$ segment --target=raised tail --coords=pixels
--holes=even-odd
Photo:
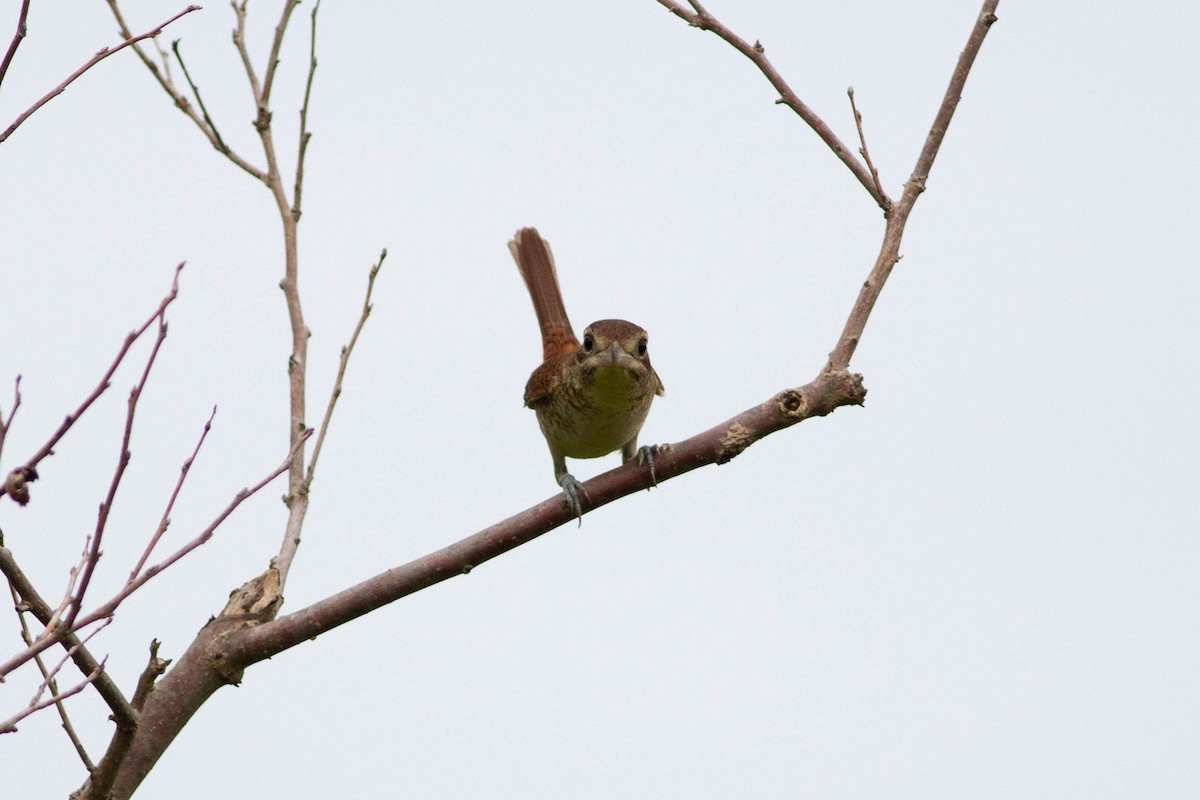
[[[561,353],[578,350],[579,343],[574,334],[563,302],[557,278],[553,256],[549,244],[539,234],[535,228],[524,228],[517,231],[513,240],[507,244],[529,291],[542,333],[543,349],[543,361]]]

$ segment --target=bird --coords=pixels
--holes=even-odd
[[[562,490],[566,504],[581,522],[582,508],[579,497],[587,491],[567,470],[566,458],[599,458],[620,449],[623,464],[633,460],[650,467],[652,482],[657,483],[654,467],[654,454],[665,449],[665,445],[638,448],[637,439],[655,396],[664,395],[664,385],[650,362],[647,331],[634,323],[620,319],[599,319],[584,330],[582,340],[576,338],[566,312],[549,243],[533,227],[519,229],[507,245],[529,291],[541,331],[544,361],[531,373],[524,391],[524,405],[534,410],[552,458],[555,479]]]

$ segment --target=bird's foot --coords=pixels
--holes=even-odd
[[[582,483],[568,473],[563,475],[559,483],[563,490],[565,502],[571,509],[579,520],[580,526],[582,521],[582,508],[579,499],[580,492],[587,498],[590,504],[591,499]]]
[[[652,485],[656,486],[658,482],[655,470],[655,463],[654,459],[656,454],[664,454],[671,450],[671,446],[668,442],[662,444],[643,446],[639,447],[635,459],[639,465],[644,465],[649,467]]]

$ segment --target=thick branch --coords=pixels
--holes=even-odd
[[[228,669],[241,669],[402,597],[470,570],[575,518],[559,495],[463,540],[403,566],[399,566],[304,609],[229,637],[219,650]],[[728,462],[759,439],[809,418],[827,415],[840,406],[862,404],[865,395],[860,376],[843,373],[822,373],[816,380],[800,388],[787,390],[705,432],[672,446],[654,458],[658,484],[703,466]],[[650,469],[632,462],[584,483],[590,501],[584,504],[587,512],[651,485]]]

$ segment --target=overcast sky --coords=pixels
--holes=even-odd
[[[440,797],[1193,798],[1200,795],[1200,576],[1197,130],[1196,4],[1003,1],[852,368],[865,376],[867,403],[771,436],[739,457],[613,504],[497,560],[258,665],[204,706],[141,788],[144,797]],[[327,3],[321,10],[301,244],[303,305],[310,328],[310,423],[317,422],[378,250],[390,251],[320,466],[285,613],[456,540],[556,493],[550,459],[521,389],[541,355],[534,313],[504,243],[518,227],[535,224],[553,245],[574,325],[616,316],[644,325],[667,395],[655,402],[642,442],[680,441],[818,373],[879,247],[883,219],[868,195],[742,56],[648,1],[538,3]],[[280,461],[286,449],[286,329],[278,221],[270,195],[211,148],[128,51],[104,61],[0,145],[0,404],[7,412],[18,372],[24,401],[5,448],[4,471],[25,459],[94,386],[126,333],[149,315],[186,259],[168,336],[137,417],[132,462],[114,512],[92,598],[115,591],[140,553],[214,403],[220,410],[174,516],[168,546],[177,546]],[[765,51],[796,90],[848,143],[856,136],[844,90],[853,84],[884,187],[899,196],[979,7],[974,2],[847,3],[711,0],[709,10]],[[153,637],[175,658],[235,587],[262,570],[283,535],[282,480],[243,506],[208,544],[133,597],[91,647],[130,694]],[[140,345],[110,391],[45,461],[29,507],[0,503],[4,540],[48,597],[60,597],[113,471],[125,401],[147,350]],[[32,4],[29,33],[0,92],[0,128],[117,35],[105,3]],[[263,163],[226,5],[214,2],[171,26],[224,138],[256,164]],[[85,775],[51,711],[0,739],[5,798],[64,797]],[[290,171],[308,39],[307,1],[290,29],[274,100],[278,142]],[[69,705],[93,758],[101,756],[113,727],[91,691]],[[279,4],[250,3],[251,46],[261,70]],[[147,31],[184,4],[125,2],[131,28]],[[0,689],[0,717],[23,705],[36,682],[27,670]],[[0,614],[0,655],[18,650],[16,617]],[[580,479],[616,466],[617,456],[570,465]],[[4,0],[0,36],[6,44],[20,4]]]

